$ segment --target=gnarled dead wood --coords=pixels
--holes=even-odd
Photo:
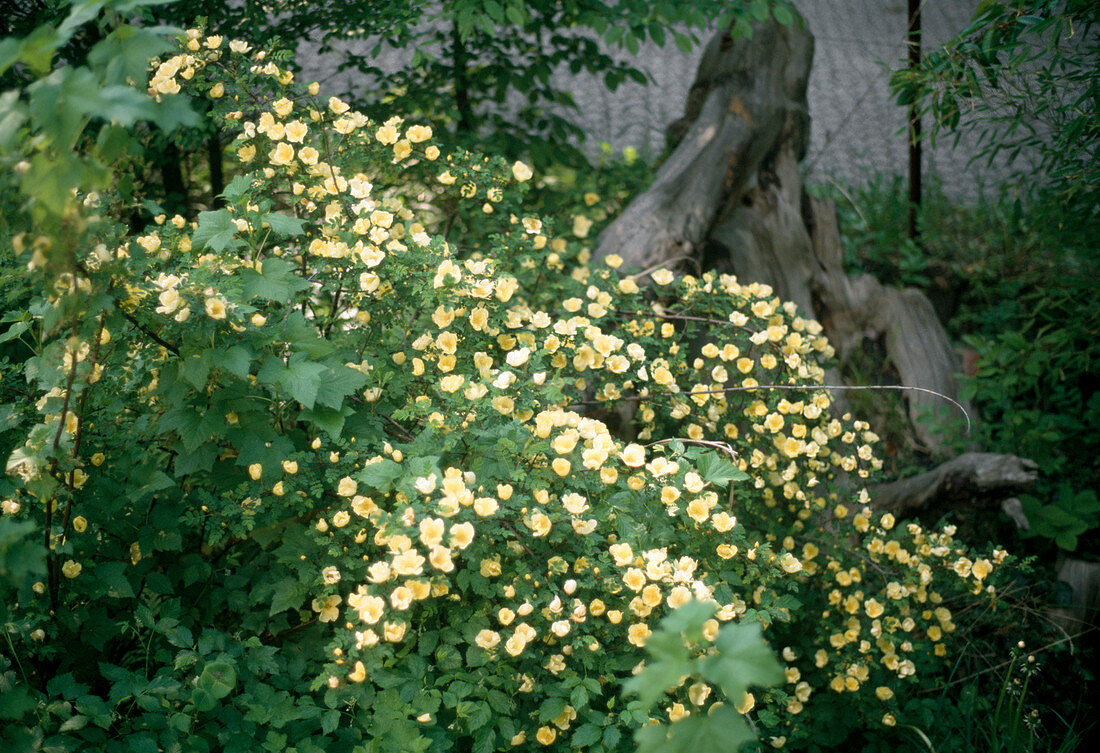
[[[923,510],[956,507],[960,505],[983,506],[991,505],[1028,488],[1037,481],[1037,464],[1031,460],[1011,455],[972,452],[963,454],[923,474],[870,488],[871,501],[876,508],[895,513],[911,514]]]
[[[812,37],[804,28],[769,25],[758,26],[752,39],[731,42],[727,34],[717,34],[706,48],[693,85],[686,118],[691,123],[681,141],[660,168],[653,184],[630,203],[620,216],[601,233],[595,253],[597,259],[613,253],[621,255],[627,268],[645,269],[698,251],[719,212],[732,199],[735,203],[754,179],[761,161],[774,150],[777,140],[798,130],[803,145],[798,157],[804,155],[808,118],[805,94],[812,55]]]

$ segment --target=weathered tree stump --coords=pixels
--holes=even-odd
[[[806,194],[798,166],[806,151],[810,124],[806,96],[814,39],[804,27],[757,25],[752,38],[733,41],[721,32],[708,43],[689,96],[685,116],[670,128],[670,140],[677,142],[649,189],[637,196],[597,239],[596,259],[615,253],[623,258],[625,268],[648,270],[663,266],[720,271],[772,286],[779,298],[790,300],[822,322],[843,363],[857,355],[867,339],[880,341],[900,386],[937,392],[958,401],[957,357],[927,298],[919,291],[887,288],[869,275],[850,276],[845,273],[834,204]],[[919,419],[925,412],[951,410],[950,402],[929,393],[910,389],[904,393],[912,434],[920,445],[941,453],[941,438]],[[838,372],[829,373],[830,383],[839,384]],[[843,392],[834,395],[844,405]]]

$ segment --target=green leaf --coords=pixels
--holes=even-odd
[[[583,748],[592,745],[602,738],[602,729],[591,723],[586,723],[577,728],[572,737],[571,744],[574,747],[579,747]]]
[[[272,301],[287,302],[296,293],[309,288],[309,283],[297,275],[295,264],[279,257],[268,257],[262,260],[260,273],[250,268],[242,268],[238,274],[242,284],[242,291],[246,299],[259,298]]]
[[[233,664],[225,661],[215,661],[206,666],[200,676],[198,683],[199,687],[205,689],[214,699],[222,699],[231,693],[237,682],[237,673]]]
[[[233,204],[237,202],[248,190],[251,186],[252,182],[251,176],[246,174],[241,174],[234,177],[224,189],[221,195],[228,203]]]
[[[707,451],[699,456],[695,462],[697,471],[704,480],[721,488],[727,487],[731,481],[746,480],[749,476],[744,472],[739,470],[728,458],[721,455],[716,451]]]
[[[556,718],[563,713],[568,703],[567,698],[556,696],[544,699],[539,708],[539,715],[538,717],[540,722],[547,722]]]
[[[525,16],[521,6],[509,5],[505,10],[505,15],[508,21],[514,25],[520,27],[524,26],[525,22]]]
[[[334,438],[339,437],[343,429],[346,417],[354,411],[349,407],[337,409],[316,405],[311,409],[303,410],[299,415],[299,419],[310,422],[327,433]]]
[[[252,352],[246,347],[242,345],[236,345],[231,347],[217,357],[216,362],[217,366],[241,378],[247,377],[250,371],[250,366],[252,358]]]
[[[0,343],[8,342],[9,341],[20,336],[20,335],[28,330],[28,324],[24,321],[17,321],[2,335],[0,335]]]
[[[22,40],[13,37],[9,37],[4,39],[0,40],[0,74],[2,74],[9,68],[19,60],[23,47]],[[10,92],[17,95],[17,91]]]
[[[498,23],[503,23],[504,19],[504,9],[497,0],[483,0],[483,7],[485,12],[489,18]]]
[[[327,369],[321,379],[315,402],[335,408],[341,407],[345,397],[353,393],[368,382],[368,377],[360,370],[343,365]]]
[[[263,215],[260,219],[262,223],[266,223],[274,233],[284,236],[296,236],[304,234],[304,224],[301,219],[287,215],[278,213],[268,213]]]
[[[1077,549],[1078,541],[1078,537],[1075,535],[1068,532],[1064,532],[1058,534],[1055,538],[1055,544],[1061,549],[1067,551],[1074,551]]]
[[[320,385],[320,378],[326,371],[325,366],[316,362],[307,360],[300,354],[295,354],[279,377],[279,383],[289,392],[291,396],[307,409],[313,408]]]
[[[192,690],[191,701],[198,712],[203,713],[211,711],[218,705],[217,701],[209,691],[202,687],[197,687]]]
[[[369,464],[356,474],[356,479],[366,487],[380,492],[388,490],[394,481],[401,476],[404,470],[401,465],[390,459],[384,459],[379,462]]]
[[[333,345],[321,336],[316,326],[312,323],[299,311],[295,311],[285,319],[282,336],[292,348],[306,353],[316,358],[326,355],[333,351]]]
[[[197,389],[203,389],[206,385],[209,373],[214,360],[214,350],[205,350],[200,353],[187,356],[180,361],[179,370],[181,378],[192,385]]]
[[[39,26],[25,38],[16,42],[19,46],[19,59],[37,73],[43,75],[49,72],[55,51],[66,41],[61,39],[57,31],[48,25],[44,24]],[[5,51],[9,58],[10,49]]]
[[[204,211],[199,213],[198,226],[191,238],[195,249],[209,248],[216,252],[222,251],[233,243],[235,235],[238,231],[234,219],[227,209],[212,211]]]
[[[179,435],[185,449],[189,452],[194,451],[209,439],[216,428],[217,417],[213,416],[208,420],[206,415],[198,412],[191,406],[184,405],[166,412],[159,421],[159,426],[162,432],[174,431]]]
[[[772,686],[783,682],[784,676],[782,668],[762,637],[762,626],[755,621],[736,624],[728,624],[721,629],[715,641],[716,654],[704,658],[700,666],[703,677],[710,682],[719,686],[730,701],[735,703],[740,701],[749,686]]]
[[[104,562],[97,565],[94,571],[94,575],[97,586],[101,593],[113,598],[133,598],[135,594],[126,574],[127,564],[123,562]]]
[[[278,582],[273,593],[268,615],[273,616],[287,610],[299,608],[304,602],[308,593],[307,587],[296,579],[285,579]]]
[[[669,630],[662,620],[662,626],[648,638],[646,645],[646,651],[651,658],[640,673],[630,678],[623,684],[622,691],[624,695],[636,694],[644,709],[650,709],[668,689],[678,685],[681,677],[693,671],[693,663],[682,636],[678,631]]]
[[[678,721],[667,727],[659,727],[665,734],[659,738],[655,735],[640,742],[638,753],[699,753],[703,751],[737,751],[742,744],[755,739],[747,722],[728,705],[724,705],[705,715],[692,715]]]
[[[0,584],[6,584],[14,587],[30,579],[44,574],[46,569],[45,555],[37,539],[38,527],[32,520],[16,520],[9,516],[4,516],[0,521]]]
[[[679,634],[686,634],[690,639],[701,635],[704,623],[713,616],[715,609],[714,604],[696,600],[692,600],[676,609],[661,621],[659,631],[661,635],[671,635],[676,637],[675,645],[679,647],[674,656],[687,655]],[[652,648],[651,653],[664,644],[659,640],[657,644],[647,643],[647,648]]]
[[[775,5],[772,9],[772,14],[776,22],[781,25],[788,26],[792,25],[794,22],[794,16],[790,8],[784,5]]]

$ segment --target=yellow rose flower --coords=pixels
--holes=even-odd
[[[404,623],[399,623],[385,622],[383,631],[384,639],[389,642],[398,642],[402,640],[407,630],[407,625]]]
[[[533,177],[533,173],[530,167],[521,161],[516,161],[512,167],[512,172],[515,179],[519,182],[524,182],[531,179]]]
[[[305,165],[313,165],[317,164],[319,157],[319,153],[314,147],[307,146],[300,149],[298,153],[299,158]]]
[[[499,644],[501,639],[499,634],[495,631],[487,629],[482,629],[477,635],[474,642],[480,647],[487,650],[491,650]]]
[[[308,126],[301,121],[295,120],[286,124],[284,132],[287,141],[295,143],[301,143],[308,132]]]
[[[640,467],[645,464],[645,449],[640,445],[631,443],[625,446],[620,454],[621,458],[626,465],[630,467]]]
[[[275,148],[269,154],[269,161],[271,164],[283,166],[291,164],[294,158],[295,153],[293,148],[289,143],[283,142],[279,142]]]
[[[646,623],[633,623],[628,629],[628,642],[640,648],[645,646],[646,642],[652,631]]]
[[[281,117],[285,117],[290,114],[294,107],[294,103],[285,97],[283,97],[273,102],[273,109],[276,114]]]
[[[623,576],[623,581],[625,585],[633,591],[638,592],[643,588],[646,582],[646,578],[644,573],[640,568],[632,567],[625,572]]]
[[[674,279],[674,274],[669,270],[665,268],[662,268],[655,271],[650,275],[653,281],[662,286],[670,284]]]
[[[461,550],[466,549],[472,542],[474,538],[475,532],[473,525],[467,521],[450,526],[450,545]]]
[[[541,537],[547,535],[551,529],[551,522],[548,516],[540,512],[535,512],[530,518],[527,523],[528,527],[532,530],[535,537]]]
[[[375,137],[381,144],[390,145],[394,144],[398,141],[399,135],[397,128],[392,125],[384,125],[375,132]]]
[[[62,566],[61,570],[63,575],[67,578],[72,579],[76,578],[82,572],[82,565],[79,563],[72,560],[67,560]]]
[[[220,297],[210,297],[205,300],[205,309],[206,313],[211,319],[218,320],[224,320],[227,315],[226,301]]]
[[[392,563],[392,571],[398,575],[407,576],[419,575],[423,574],[423,566],[426,561],[425,557],[421,555],[414,549],[410,549],[395,556]]]

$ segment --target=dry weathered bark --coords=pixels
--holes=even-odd
[[[735,204],[754,179],[759,166],[781,137],[789,141],[793,131],[801,141],[800,158],[804,152],[809,119],[805,95],[812,55],[812,36],[802,28],[767,25],[758,27],[751,42],[731,42],[727,34],[717,34],[705,50],[688,103],[686,121],[690,122],[682,139],[659,170],[652,187],[636,198],[600,236],[595,258],[615,253],[623,257],[626,267],[644,269],[686,256],[695,256],[720,210],[732,200]]]
[[[958,385],[954,376],[961,365],[929,300],[920,291],[885,287],[870,275],[848,276],[843,271],[842,254],[835,207],[829,199],[810,198],[807,203],[812,231],[812,251],[817,263],[812,284],[817,311],[828,335],[842,361],[856,354],[866,339],[882,340],[888,360],[898,375],[901,385],[931,390],[958,400]],[[917,437],[925,446],[937,448],[939,439],[920,418],[925,413],[942,415],[952,407],[940,397],[923,392],[911,391],[906,394],[910,421]],[[968,414],[973,415],[970,405],[963,402]]]
[[[1037,465],[1033,461],[1015,456],[976,452],[963,454],[923,474],[870,488],[872,504],[879,509],[896,513],[911,514],[921,511],[951,508],[962,506],[992,507],[1005,499],[1030,487],[1037,481]]]
[[[1071,596],[1068,604],[1050,610],[1050,617],[1070,635],[1077,636],[1098,625],[1100,614],[1100,563],[1071,557],[1062,557],[1058,567],[1057,580],[1069,586]]]
[[[845,272],[834,204],[805,193],[798,166],[806,150],[809,128],[806,92],[813,46],[812,36],[804,28],[759,25],[752,39],[733,42],[720,33],[710,42],[701,61],[683,119],[669,129],[683,135],[648,190],[639,195],[600,236],[595,256],[619,253],[626,267],[645,271],[660,265],[688,267],[687,259],[700,267],[771,285],[781,299],[790,300],[822,322],[843,363],[859,355],[867,339],[880,342],[901,386],[935,391],[957,400],[957,357],[927,298],[918,291],[887,288],[869,275],[850,277]],[[905,392],[909,419],[918,444],[939,451],[941,438],[919,419],[925,412],[951,410],[950,403],[926,392]],[[837,371],[827,375],[831,383],[839,384]]]

